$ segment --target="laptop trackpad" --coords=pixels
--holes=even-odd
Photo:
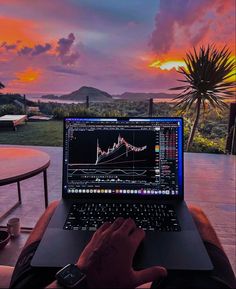
[[[65,230],[60,229],[48,228],[32,260],[31,265],[34,267],[63,267],[70,263],[76,263],[84,248],[87,244],[91,238],[94,232],[75,231],[71,231]]]
[[[204,246],[198,234],[193,231],[181,231],[183,232],[165,233],[148,232],[144,241],[140,246],[134,258],[134,269],[141,269],[157,265],[166,267],[167,269],[180,270],[211,270],[212,266]],[[62,267],[69,263],[76,263],[80,255],[92,236],[94,232],[82,231],[71,231],[49,228],[46,232],[35,254],[31,263],[32,267]]]
[[[198,234],[194,231],[184,231],[180,232],[174,232],[162,233],[148,232],[144,241],[140,246],[136,254],[134,261],[134,267],[137,269],[141,269],[146,268],[152,266],[163,266],[168,269],[173,270],[212,270],[212,264],[209,258],[205,248]]]

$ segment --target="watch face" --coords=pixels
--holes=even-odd
[[[77,266],[73,264],[69,264],[61,270],[56,274],[57,280],[63,285],[67,287],[73,287],[73,285],[77,284],[84,275],[78,268]]]

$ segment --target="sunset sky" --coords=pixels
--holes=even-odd
[[[229,0],[65,0],[0,0],[0,81],[7,87],[2,91],[17,92],[28,94],[35,93],[45,94],[50,93],[61,94],[73,91],[84,85],[91,86],[104,90],[112,94],[118,94],[126,91],[135,92],[167,92],[168,88],[176,86],[176,79],[180,77],[177,72],[178,66],[183,64],[182,59],[186,52],[194,46],[205,44],[214,43],[219,47],[227,44],[235,54],[235,0]]]

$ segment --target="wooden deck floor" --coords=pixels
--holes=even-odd
[[[234,269],[236,268],[235,251],[235,242],[236,238],[235,223],[235,195],[236,189],[235,185],[236,165],[236,157],[232,156],[211,154],[207,154],[185,153],[185,198],[188,204],[194,204],[199,206],[205,211],[216,230],[226,252]],[[20,217],[21,223],[25,226],[33,226],[38,218],[44,210],[43,187],[43,176],[40,175],[22,182],[22,196],[23,202],[22,206],[16,209],[7,219],[14,216]],[[51,158],[51,164],[48,170],[49,201],[60,198],[61,192],[62,153],[62,148],[58,147],[32,147],[48,153]],[[22,233],[21,236],[7,245],[4,250],[0,251],[0,264],[14,265],[18,255],[28,235]],[[12,184],[4,187],[0,187],[0,214],[9,206],[14,203],[17,197],[16,185]],[[1,224],[7,224],[5,219]]]

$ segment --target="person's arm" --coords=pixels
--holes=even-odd
[[[139,271],[135,271],[132,267],[133,259],[137,249],[142,241],[145,237],[145,233],[142,229],[137,228],[133,220],[129,218],[129,219],[118,218],[114,223],[104,223],[94,234],[91,240],[85,248],[78,260],[77,265],[80,270],[87,276],[87,288],[135,288],[145,283],[155,281],[167,276],[167,272],[165,268],[156,266]],[[57,283],[54,282],[46,288],[60,288]]]

